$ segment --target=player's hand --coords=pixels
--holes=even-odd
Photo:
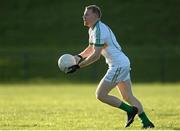
[[[75,72],[76,70],[80,68],[81,67],[77,64],[78,65],[74,65],[68,68],[68,70],[67,74]]]
[[[75,55],[74,57],[76,61],[77,65],[78,64],[83,60],[83,57],[80,55]]]

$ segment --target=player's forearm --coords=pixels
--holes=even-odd
[[[80,55],[84,58],[88,57],[89,56],[93,53],[93,48],[90,46],[89,45],[86,49],[79,54]]]
[[[82,68],[91,64],[98,60],[100,57],[100,55],[93,54],[88,57],[83,61],[79,64],[80,68]]]

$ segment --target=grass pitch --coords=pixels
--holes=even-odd
[[[27,129],[32,130],[60,129],[64,129],[69,130],[74,129],[78,130],[95,129],[115,129],[113,130],[121,129],[125,129],[124,125],[126,121],[126,116],[125,112],[115,108],[106,105],[102,103],[95,99],[95,93],[96,84],[26,84],[0,84],[0,129],[20,129],[24,130]],[[156,127],[155,129],[180,129],[180,84],[134,84],[133,87],[134,94],[140,99],[144,106],[144,108],[147,114],[154,123]],[[141,129],[141,125],[140,121],[138,117],[136,117],[134,122],[129,129]],[[121,98],[116,89],[111,92]]]

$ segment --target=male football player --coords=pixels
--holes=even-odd
[[[85,60],[76,65],[74,65],[68,68],[69,69],[68,73],[72,73],[79,69],[87,66],[98,60],[102,54],[105,58],[109,68],[107,72],[100,82],[97,88],[96,93],[96,98],[102,102],[114,107],[124,110],[127,114],[127,121],[125,127],[129,127],[132,122],[134,121],[134,117],[135,117],[137,113],[142,122],[143,126],[143,128],[153,128],[154,126],[145,113],[143,109],[142,105],[138,99],[133,95],[131,87],[130,70],[131,70],[130,66],[130,62],[128,58],[124,53],[121,48],[121,47],[117,41],[115,36],[111,29],[99,19],[101,19],[101,11],[99,7],[95,5],[90,5],[85,8],[84,15],[83,14],[84,25],[88,27],[89,29],[89,44],[87,48],[79,54],[75,56],[76,59],[79,63],[80,59],[84,58]],[[110,91],[117,86],[121,93],[125,101],[130,104],[131,105],[129,105],[125,103],[115,96],[109,94]]]

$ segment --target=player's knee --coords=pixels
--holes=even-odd
[[[102,95],[100,93],[96,93],[96,99],[101,100],[102,99]]]
[[[127,102],[129,101],[129,97],[127,96],[123,96],[123,100]]]
[[[123,100],[127,102],[129,102],[133,101],[134,97],[135,96],[127,95],[125,96],[123,96]]]
[[[101,100],[99,101],[103,101],[105,97],[105,95],[104,94],[100,92],[96,92],[96,99]]]

